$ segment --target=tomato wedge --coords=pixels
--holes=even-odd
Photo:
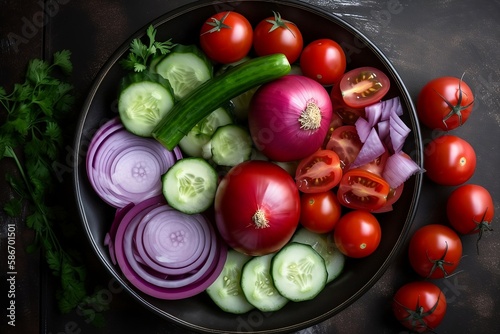
[[[338,185],[342,177],[342,170],[339,156],[334,152],[330,150],[321,150],[321,149],[308,157],[301,160],[297,166],[295,178],[296,184],[299,190],[305,193],[312,193],[326,191]]]
[[[348,208],[357,209],[361,209],[370,211],[374,211],[379,209],[386,205],[389,194],[391,189],[388,183],[381,177],[371,172],[358,168],[345,171],[341,180],[337,194],[340,203]]]
[[[349,166],[355,159],[362,147],[362,143],[360,139],[355,126],[353,125],[345,125],[335,129],[330,136],[328,141],[325,146],[325,149],[334,151],[338,155],[341,162],[341,166],[345,171]]]

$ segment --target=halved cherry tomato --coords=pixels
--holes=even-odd
[[[384,169],[388,158],[389,158],[390,154],[388,149],[386,148],[384,153],[372,161],[366,164],[359,167],[360,168],[371,172],[379,176],[382,176],[382,173]]]
[[[386,205],[389,194],[391,189],[388,183],[384,179],[377,175],[368,171],[358,168],[351,169],[344,173],[338,189],[337,194],[340,203],[348,208],[357,209],[362,209],[370,211],[374,211],[379,209]]]
[[[200,35],[200,46],[210,59],[220,63],[225,64],[236,62],[244,58],[251,49],[253,40],[253,29],[249,21],[242,15],[236,12],[230,11],[225,11],[216,14],[207,19],[201,28]]]
[[[341,80],[346,68],[346,56],[341,46],[333,40],[324,38],[312,41],[312,42],[305,46],[300,57],[300,67],[304,75],[313,79],[324,85],[329,85],[336,84]]]
[[[374,103],[378,102],[383,98],[390,88],[390,80],[384,72],[373,67],[360,67],[345,73],[340,82],[339,86],[344,100],[347,105],[354,108],[362,108]]]
[[[341,167],[345,170],[355,159],[362,147],[362,143],[360,139],[355,126],[353,125],[346,125],[337,128],[333,131],[328,140],[325,146],[325,149],[334,151],[338,155],[341,162]]]
[[[345,103],[341,93],[339,85],[334,85],[330,93],[330,96],[332,103],[334,114],[338,115],[342,121],[344,125],[354,125],[356,121],[359,117],[365,117],[365,108],[354,108],[349,106]]]
[[[302,159],[297,167],[295,178],[296,183],[299,190],[306,193],[322,192],[330,189],[338,185],[342,177],[342,170],[340,164],[340,160],[337,154],[330,150],[318,150],[318,151],[306,158]]]
[[[315,193],[301,193],[301,209],[300,222],[302,226],[311,231],[317,233],[326,233],[333,230],[342,213],[342,208],[335,193],[328,189],[327,191]]]
[[[386,204],[381,208],[377,210],[373,210],[372,212],[375,213],[379,213],[388,212],[393,210],[393,205],[398,201],[402,194],[404,187],[404,183],[400,183],[402,184],[396,188],[391,188],[391,189],[387,198]]]

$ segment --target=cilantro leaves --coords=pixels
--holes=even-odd
[[[141,72],[147,69],[150,60],[159,54],[164,55],[170,52],[170,49],[176,46],[171,41],[171,39],[161,42],[156,41],[156,30],[151,24],[147,29],[146,33],[149,39],[149,45],[145,45],[140,39],[136,38],[132,40],[127,58],[124,58],[120,63],[125,69],[132,70],[136,72]]]
[[[48,265],[54,275],[60,281],[57,298],[61,312],[69,312],[75,309],[79,310],[91,308],[96,309],[95,298],[86,294],[86,269],[74,251],[64,248],[58,238],[55,228],[69,224],[64,210],[60,204],[52,202],[55,197],[56,176],[52,164],[59,159],[63,151],[63,122],[71,110],[74,100],[72,85],[53,74],[57,70],[66,75],[71,74],[73,68],[70,58],[71,54],[67,49],[54,54],[52,62],[36,59],[30,61],[26,69],[25,81],[14,85],[12,92],[8,93],[0,86],[0,113],[2,120],[0,127],[0,161],[8,158],[14,161],[19,172],[14,175],[7,175],[7,181],[16,195],[4,205],[4,211],[9,215],[15,217],[23,215],[23,209],[27,209],[25,219],[26,226],[35,231],[35,243],[28,249],[33,251],[39,248],[43,251]],[[106,305],[98,305],[99,310],[104,310]],[[102,315],[93,320],[102,321]]]

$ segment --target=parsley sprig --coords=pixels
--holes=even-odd
[[[64,144],[62,122],[68,117],[74,103],[73,86],[67,82],[56,77],[54,71],[59,70],[66,76],[72,73],[71,53],[67,50],[54,53],[52,63],[37,58],[30,61],[27,68],[24,83],[15,84],[11,93],[0,87],[0,114],[2,121],[0,128],[0,161],[9,158],[14,160],[18,173],[7,174],[7,180],[16,195],[3,206],[4,212],[13,217],[25,216],[26,226],[35,231],[35,239],[28,251],[42,250],[48,265],[54,276],[59,279],[59,287],[56,295],[61,312],[66,313],[77,308],[81,311],[88,308],[104,310],[102,305],[93,305],[96,299],[88,295],[86,289],[86,269],[77,253],[73,250],[66,249],[61,243],[55,227],[69,225],[66,213],[62,205],[50,201],[55,198],[57,174],[53,165],[62,155]],[[97,323],[103,320],[102,315],[94,319]]]
[[[144,44],[139,38],[134,38],[130,44],[130,48],[127,57],[122,60],[121,64],[125,69],[132,70],[136,72],[141,72],[147,69],[150,61],[156,56],[160,55],[164,55],[170,52],[170,49],[176,46],[171,41],[171,39],[162,42],[156,41],[156,35],[157,31],[152,24],[147,29],[146,33],[149,39],[149,45]]]

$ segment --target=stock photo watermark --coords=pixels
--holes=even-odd
[[[37,3],[41,8],[30,17],[24,16],[21,18],[22,24],[21,30],[16,32],[12,31],[7,36],[9,44],[17,54],[20,50],[20,46],[27,44],[35,37],[39,34],[43,27],[47,25],[51,18],[58,14],[62,5],[68,4],[70,0],[47,0],[49,1],[38,0]]]

